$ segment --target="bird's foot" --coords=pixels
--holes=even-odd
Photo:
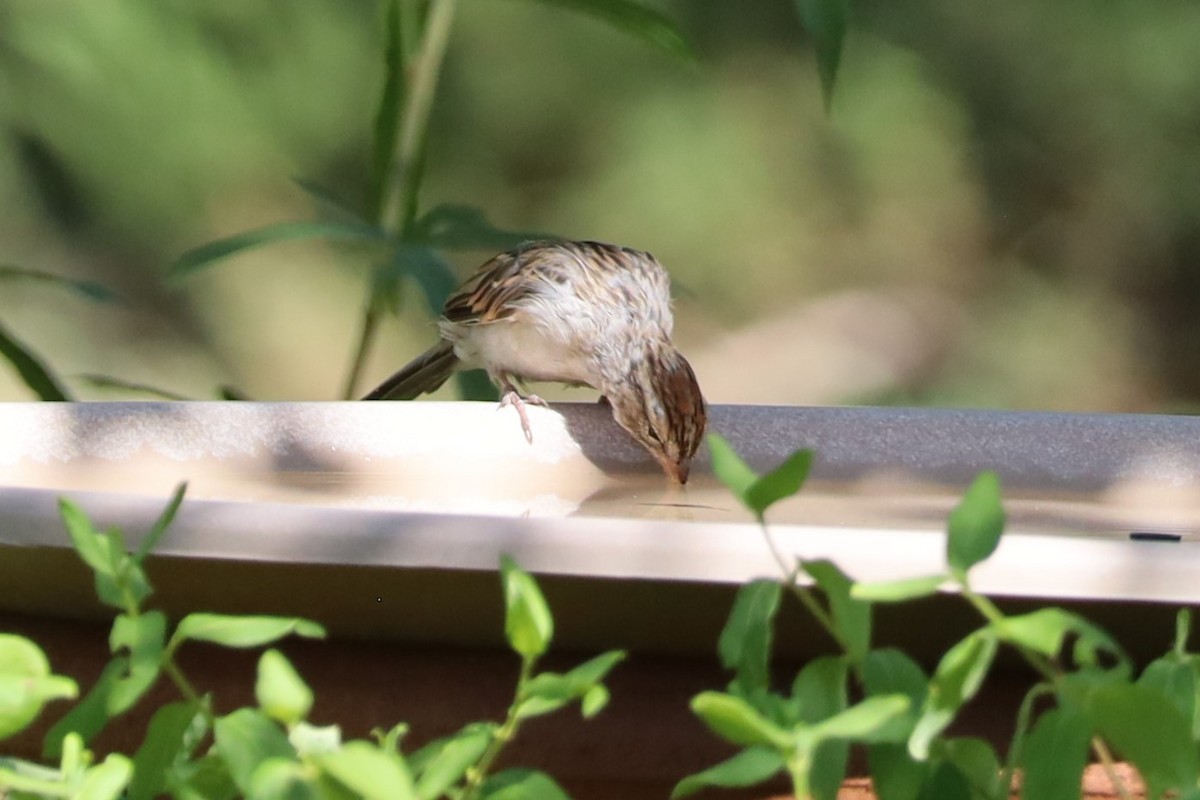
[[[501,398],[498,409],[510,406],[515,408],[519,416],[523,432],[528,443],[532,444],[533,439],[532,432],[525,407],[528,404],[536,405],[549,408],[549,404],[545,400],[534,394],[523,397],[511,386],[506,389]]]

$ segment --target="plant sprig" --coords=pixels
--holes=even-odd
[[[171,629],[164,613],[144,606],[154,591],[142,566],[181,508],[186,486],[181,485],[135,550],[129,551],[120,530],[98,531],[80,507],[65,498],[59,508],[76,553],[91,570],[98,598],[118,612],[109,637],[112,659],[86,695],[47,732],[44,745],[48,758],[59,760],[56,768],[17,759],[0,758],[0,796],[146,800],[166,794],[178,798],[286,797],[486,800],[511,797],[567,798],[552,777],[536,770],[513,768],[492,772],[493,764],[526,720],[579,702],[584,719],[601,712],[609,697],[604,679],[624,657],[623,651],[608,651],[564,673],[536,671],[553,638],[553,618],[535,579],[506,557],[501,562],[508,642],[521,661],[517,686],[504,722],[472,722],[456,733],[406,754],[400,745],[409,727],[400,722],[371,740],[344,740],[339,726],[313,724],[314,693],[284,654],[270,645],[290,636],[324,638],[323,627],[304,618],[188,613]],[[49,701],[77,698],[79,689],[72,679],[51,674],[44,652],[25,638],[0,634],[0,740],[29,726]],[[177,653],[189,641],[240,649],[267,647],[258,660],[254,686],[255,705],[221,713],[213,696],[203,692],[177,661]],[[157,709],[150,719],[144,742],[131,757],[116,752],[97,765],[85,746],[113,720],[145,702],[146,695],[165,675],[181,697]]]
[[[954,796],[1000,800],[1008,797],[1016,771],[1022,771],[1021,797],[1035,799],[1078,795],[1088,750],[1104,765],[1122,799],[1130,795],[1113,766],[1117,754],[1131,761],[1146,779],[1150,798],[1167,793],[1200,796],[1200,691],[1200,657],[1186,651],[1190,617],[1181,611],[1173,652],[1149,665],[1135,681],[1130,658],[1106,631],[1074,613],[1054,606],[1012,617],[972,587],[971,572],[999,548],[1005,523],[998,475],[985,471],[974,481],[948,519],[944,572],[877,583],[856,583],[829,562],[792,557],[777,548],[764,519],[770,506],[798,491],[808,473],[812,455],[801,450],[776,469],[759,477],[719,435],[709,439],[715,474],[758,519],[782,578],[752,582],[741,589],[720,641],[719,655],[734,676],[726,692],[705,692],[695,698],[692,708],[717,735],[745,748],[736,757],[681,781],[674,794],[681,797],[708,786],[749,786],[786,773],[797,798],[833,798],[844,775],[848,747],[865,746],[877,792],[881,797]],[[901,651],[870,646],[872,605],[906,602],[929,596],[943,587],[954,587],[984,623],[944,653],[931,676]],[[1002,645],[1016,649],[1037,677],[1020,709],[1005,763],[981,740],[946,736],[947,729],[981,688]],[[774,689],[769,667],[774,623],[782,588],[787,587],[836,641],[841,653],[816,659],[801,670],[788,695]],[[1035,700],[1051,698],[1055,707],[1035,715]],[[809,577],[825,602],[798,579]]]

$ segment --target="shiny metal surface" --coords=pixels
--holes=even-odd
[[[589,404],[530,410],[536,439],[528,446],[511,411],[473,403],[139,404],[13,404],[0,407],[0,546],[65,548],[67,542],[55,509],[59,494],[75,497],[102,525],[120,525],[134,542],[150,525],[175,482],[189,480],[189,499],[158,553],[171,557],[234,561],[448,570],[492,570],[501,552],[544,574],[632,580],[731,583],[775,572],[760,531],[715,481],[703,451],[687,489],[669,488],[650,459],[615,426],[605,408]],[[976,575],[979,589],[1010,597],[1200,601],[1200,419],[1162,416],[1041,414],[928,409],[736,407],[713,407],[712,422],[757,469],[767,469],[800,446],[817,450],[811,486],[770,513],[773,534],[784,549],[801,556],[831,558],[856,578],[872,580],[935,572],[941,565],[944,516],[979,469],[995,469],[1002,477],[1010,525],[1001,549]]]

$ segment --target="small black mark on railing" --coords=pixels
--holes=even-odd
[[[1148,531],[1134,531],[1129,533],[1129,538],[1134,541],[1171,542],[1180,542],[1183,538],[1181,534],[1164,532]]]

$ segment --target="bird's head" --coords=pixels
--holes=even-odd
[[[668,476],[680,484],[687,482],[693,457],[702,440],[707,420],[705,403],[694,373],[686,359],[669,342],[658,346],[650,346],[632,362],[629,375],[610,391],[606,392],[616,421],[654,456]]]

